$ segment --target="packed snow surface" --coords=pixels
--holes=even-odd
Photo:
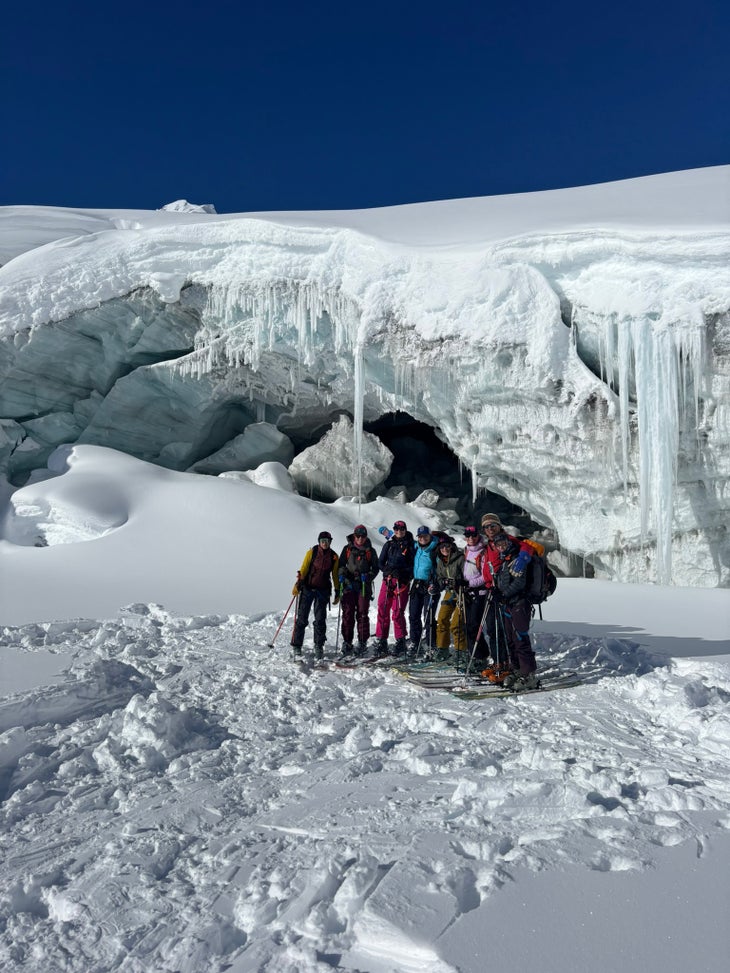
[[[212,478],[167,471],[105,449],[86,446],[58,451],[50,478],[14,493],[13,538],[0,541],[0,659],[3,693],[0,703],[0,962],[3,970],[289,973],[425,973],[576,969],[721,970],[726,963],[730,794],[730,595],[725,591],[564,580],[534,629],[538,664],[578,670],[584,684],[540,696],[470,702],[416,686],[390,670],[297,667],[288,660],[291,614],[274,642],[302,556],[324,526],[334,534],[336,550],[359,519],[378,543],[377,526],[404,517],[411,528],[435,511],[387,501],[315,503],[294,494],[262,467],[261,486],[247,476]],[[332,660],[338,640],[336,608],[329,613],[326,655]],[[33,546],[37,531],[46,532],[48,547]]]

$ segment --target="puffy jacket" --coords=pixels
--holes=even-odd
[[[415,541],[414,546],[414,555],[413,574],[414,580],[429,582],[435,577],[435,572],[434,553],[438,544],[438,540],[433,537],[429,544],[424,546]]]
[[[414,539],[412,534],[409,530],[402,539],[394,537],[387,541],[380,552],[379,565],[385,579],[391,576],[401,582],[410,582],[413,577],[413,570],[415,553],[414,546]]]
[[[482,572],[482,561],[484,556],[486,545],[484,541],[480,538],[476,545],[467,544],[464,553],[464,561],[463,574],[465,579],[468,583],[470,588],[481,589],[485,587],[485,583]]]
[[[495,585],[493,579],[499,570],[502,563],[500,555],[492,541],[487,541],[483,553],[481,565],[484,582],[487,588],[491,588]],[[519,546],[519,552],[525,552],[532,558],[533,549],[528,542],[512,537],[512,541]]]
[[[360,546],[355,544],[354,534],[350,534],[347,539],[348,543],[344,546],[339,559],[339,573],[345,575],[346,582],[359,584],[362,580],[362,573],[367,575],[367,581],[372,582],[379,572],[378,558],[369,538],[365,538],[364,543]]]
[[[436,566],[436,581],[439,588],[448,590],[444,601],[455,598],[455,589],[459,583],[463,581],[463,571],[464,557],[454,544],[445,558],[438,552],[435,562]]]
[[[511,563],[520,551],[519,541],[514,540],[500,558],[500,565],[495,575],[495,586],[502,600],[509,605],[523,599],[527,580],[525,571],[517,576],[513,575],[510,569]]]

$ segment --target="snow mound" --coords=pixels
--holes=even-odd
[[[10,496],[3,526],[3,533],[7,540],[16,545],[42,547],[76,543],[104,537],[124,525],[128,518],[128,511],[123,494],[112,490],[103,494],[84,490],[76,493],[72,490],[62,490],[59,496],[49,499],[45,491],[37,492],[35,487],[48,481],[37,478],[34,483]]]
[[[181,213],[200,213],[215,214],[216,210],[213,204],[193,204],[184,199],[180,199],[162,206],[159,210],[163,211]]]

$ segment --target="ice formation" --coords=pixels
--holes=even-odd
[[[334,499],[344,496],[351,496],[362,499],[384,483],[390,471],[393,455],[376,436],[360,431],[358,436],[354,433],[353,422],[343,414],[319,442],[299,453],[288,468],[300,493],[310,496],[314,494]]]
[[[471,475],[471,491],[488,489],[507,498],[557,534],[562,551],[591,560],[598,573],[611,578],[710,585],[730,585],[730,498],[730,280],[728,223],[719,218],[730,169],[721,167],[582,189],[515,197],[445,202],[351,214],[271,214],[265,219],[182,212],[105,214],[96,233],[85,222],[78,234],[33,250],[23,246],[24,226],[33,247],[43,233],[51,240],[48,213],[13,215],[16,236],[3,249],[19,254],[0,270],[0,461],[17,484],[62,441],[103,444],[179,470],[199,463],[257,422],[270,423],[292,438],[310,439],[345,411],[353,417],[353,465],[360,479],[369,469],[363,458],[363,423],[398,409],[435,428]]]
[[[293,459],[294,449],[290,439],[269,423],[253,423],[246,427],[243,433],[235,437],[222,448],[194,465],[191,471],[217,474],[229,471],[253,469],[266,462],[275,462],[288,466]]]

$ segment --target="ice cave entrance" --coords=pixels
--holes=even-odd
[[[375,434],[395,455],[390,474],[384,485],[384,491],[401,486],[405,487],[408,500],[412,501],[424,490],[433,488],[440,496],[439,508],[455,509],[459,516],[458,522],[464,526],[471,523],[479,525],[482,515],[486,512],[497,513],[504,522],[513,525],[522,533],[528,535],[541,529],[541,525],[532,520],[524,511],[501,496],[487,491],[480,491],[474,504],[472,500],[471,474],[449,447],[438,436],[434,428],[415,419],[407,413],[398,411],[385,414],[375,421],[363,424],[365,431]]]

